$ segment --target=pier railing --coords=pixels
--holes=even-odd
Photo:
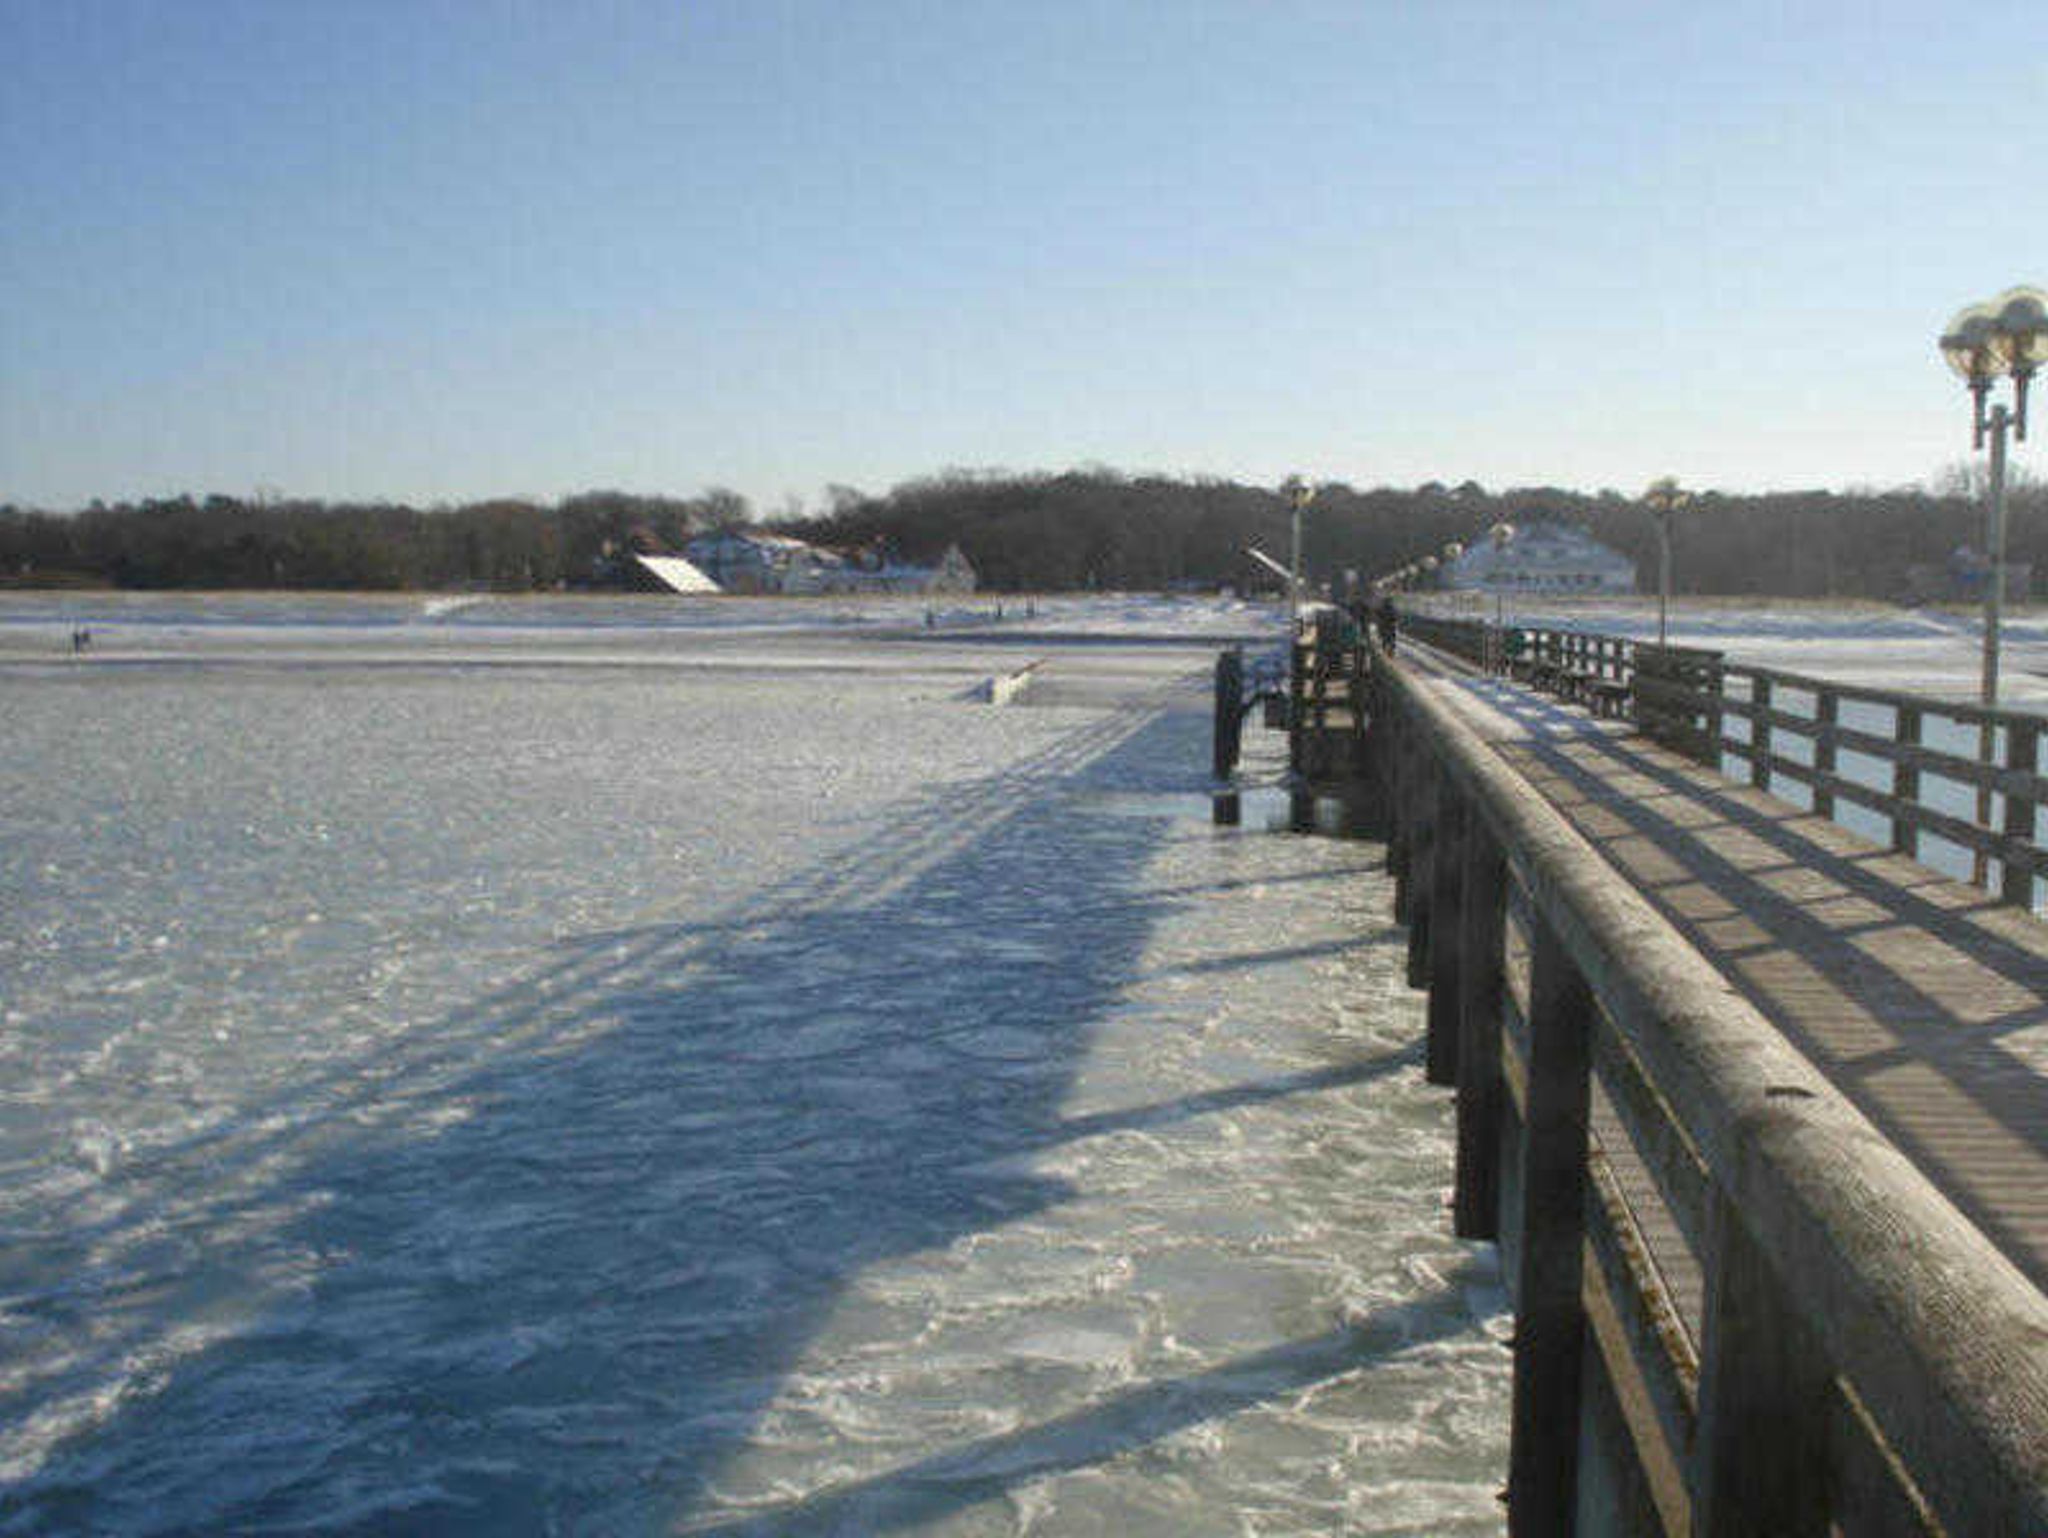
[[[1783,796],[1789,782],[1813,809],[1910,856],[1923,856],[1923,840],[1945,841],[1971,860],[1974,880],[1994,886],[2005,902],[2032,908],[2036,881],[2048,874],[2048,848],[2042,844],[2041,813],[2048,796],[2041,758],[2043,716],[1842,683],[1793,672],[1729,662],[1716,650],[1662,646],[1591,632],[1523,626],[1499,629],[1477,621],[1416,614],[1403,616],[1403,632],[1481,667],[1493,667],[1610,713],[1627,712],[1646,733],[1675,750]]]
[[[1515,1533],[1592,1531],[1799,1535],[1876,1532],[2048,1533],[2048,1300],[1464,723],[1435,690],[1376,658],[1369,701],[1384,794],[1397,819],[1389,847],[1414,980],[1430,986],[1428,1073],[1458,1092],[1457,1231],[1501,1241],[1510,1260],[1517,1314],[1509,1516]],[[1688,1306],[1681,1277],[1692,1274],[1702,1290]]]

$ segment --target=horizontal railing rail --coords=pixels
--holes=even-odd
[[[1471,729],[1441,694],[1380,655],[1371,673],[1377,757],[1397,820],[1387,855],[1410,938],[1410,980],[1429,984],[1429,1074],[1458,1088],[1458,1232],[1515,1244],[1516,1362],[1509,1504],[1514,1531],[1572,1531],[1582,1415],[1621,1417],[1639,1520],[1670,1533],[2048,1532],[2048,1299]],[[1691,1325],[1670,1278],[1693,1264],[1704,1289]],[[1660,1230],[1684,1253],[1658,1252],[1644,1235]]]

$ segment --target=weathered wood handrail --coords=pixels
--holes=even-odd
[[[1890,824],[1892,847],[1916,852],[1922,833],[1930,833],[1999,864],[2001,896],[2015,905],[2031,906],[2034,880],[2048,871],[2048,852],[2037,839],[2037,811],[2048,802],[2048,780],[2039,773],[2039,741],[2046,722],[2037,715],[1848,685],[1782,670],[1727,665],[1722,678],[1746,685],[1747,698],[1724,690],[1718,704],[1722,715],[1746,721],[1745,736],[1718,740],[1720,754],[1748,763],[1751,783],[1768,790],[1779,777],[1808,787],[1816,809],[1831,814],[1837,801],[1859,805]],[[1963,734],[1977,727],[1978,741],[2005,742],[2003,763],[1927,746],[1929,724],[1946,722]],[[1983,822],[1926,804],[1927,775],[1980,793]],[[1892,768],[1890,792],[1839,773],[1842,752],[1857,753]],[[1843,705],[1862,705],[1891,715],[1889,735],[1843,721]],[[1810,761],[1780,750],[1784,742],[1806,743]],[[1785,708],[1786,694],[1803,695],[1810,703],[1806,711]],[[1992,796],[2003,802],[2002,814],[1993,810]]]
[[[1790,671],[1733,663],[1711,650],[1663,646],[1595,633],[1527,626],[1513,628],[1519,644],[1491,641],[1481,621],[1404,614],[1403,626],[1421,640],[1482,665],[1490,657],[1524,656],[1558,673],[1609,678],[1630,685],[1630,713],[1647,735],[1709,766],[1743,765],[1750,784],[1768,791],[1779,779],[1806,787],[1815,811],[1838,818],[1841,804],[1862,809],[1888,825],[1891,848],[1918,856],[1928,834],[1998,867],[1998,892],[2009,904],[2032,907],[2036,881],[2048,875],[2048,849],[2040,842],[2040,810],[2048,804],[2048,775],[2042,774],[2040,741],[2048,722],[2040,715],[1834,681]],[[1930,779],[1976,793],[1975,815],[1929,803]],[[1889,772],[1889,787],[1841,773],[1841,754],[1859,755]],[[1929,743],[1944,727],[1959,740],[1975,732],[1977,756]],[[2005,745],[1990,762],[1981,756],[1984,743]],[[1859,707],[1865,718],[1860,725],[1843,707]],[[1788,695],[1806,702],[1803,709],[1787,708]],[[1727,731],[1731,721],[1744,722],[1740,736]],[[1783,751],[1796,742],[1808,757]]]
[[[1621,1418],[1634,1458],[1604,1488],[1640,1522],[1699,1535],[1922,1531],[2018,1535],[2048,1532],[2048,1299],[1482,740],[1437,691],[1376,653],[1372,677],[1377,762],[1391,767],[1397,909],[1411,926],[1411,976],[1432,983],[1430,1077],[1459,1086],[1459,1232],[1516,1243],[1516,1378],[1509,1512],[1515,1533],[1574,1531],[1581,1416]],[[1625,1150],[1588,1146],[1589,1091],[1594,1085],[1703,1269],[1707,1296],[1698,1338],[1681,1339],[1609,1164]]]

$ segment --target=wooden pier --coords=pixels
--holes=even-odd
[[[2048,1534],[2048,931],[2024,901],[2045,861],[2031,836],[2041,795],[2033,717],[1997,722],[2009,761],[1960,773],[2005,799],[1999,827],[1976,827],[1836,776],[1844,728],[1825,684],[1807,679],[1811,713],[1777,712],[1768,678],[1731,702],[1719,663],[1600,639],[1516,647],[1452,632],[1419,649],[1405,627],[1398,661],[1357,637],[1349,664],[1297,654],[1296,700],[1313,700],[1318,677],[1344,680],[1346,712],[1292,710],[1296,764],[1325,770],[1309,791],[1369,798],[1382,807],[1414,983],[1430,989],[1428,1074],[1457,1092],[1459,1143],[1456,1231],[1502,1244],[1517,1308],[1510,1522],[1515,1534]],[[1988,891],[1940,876],[1906,853],[1926,828],[1996,859],[2005,874]],[[1929,764],[1920,704],[1897,702],[1896,793]],[[1838,796],[1874,801],[1896,830],[1889,846],[1863,840],[1830,819]],[[1747,720],[1747,782],[1718,773],[1727,716]],[[1811,787],[1803,809],[1767,794],[1773,767]],[[1781,729],[1816,745],[1793,758],[1772,747]],[[1868,754],[1884,745],[1865,730],[1848,749]]]

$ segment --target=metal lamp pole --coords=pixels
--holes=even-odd
[[[1692,501],[1691,494],[1681,489],[1674,477],[1664,477],[1655,482],[1645,491],[1643,499],[1653,516],[1659,543],[1659,571],[1658,646],[1666,646],[1668,637],[1668,610],[1671,582],[1670,522],[1673,516]]]
[[[1300,618],[1303,586],[1302,521],[1304,511],[1315,495],[1315,490],[1300,475],[1293,475],[1280,488],[1291,505],[1290,594],[1290,618],[1298,624]]]
[[[1951,368],[1963,379],[1972,397],[1973,449],[1983,449],[1989,438],[1989,483],[1987,503],[1987,588],[1984,604],[1981,703],[1989,711],[1998,704],[2006,535],[2006,469],[2008,434],[2025,442],[2028,389],[2034,372],[2048,360],[2048,294],[2034,287],[2017,287],[1956,314],[1939,340],[1939,348]],[[1993,718],[1986,715],[1980,727],[1979,757],[1987,765],[1993,763],[1996,727]],[[2001,374],[2013,382],[2013,407],[2001,401],[1987,410],[1988,396]],[[1992,795],[1989,784],[1980,786],[1977,805],[1978,823],[1989,827]],[[1978,881],[1988,874],[1988,857],[1980,851],[1976,861]]]
[[[1982,701],[1987,707],[1996,705],[1998,689],[1998,648],[2004,581],[2005,527],[2005,479],[2008,432],[2025,441],[2028,386],[2037,367],[2048,360],[2048,295],[2035,288],[2014,288],[1988,302],[1966,308],[1953,319],[1938,343],[1949,366],[1964,380],[1972,396],[1973,448],[1982,449],[1990,440],[1990,480],[1987,515],[1987,559],[1990,566],[1985,609]],[[1987,410],[1988,395],[2000,374],[2008,375],[2014,383],[2014,409],[2001,402]]]
[[[1990,442],[1987,543],[1989,579],[1985,602],[1981,696],[1986,707],[1996,707],[1999,694],[1999,671],[2006,550],[2006,471],[2008,434],[2015,421],[2002,401],[1993,408],[1983,431]]]
[[[1507,547],[1514,540],[1515,527],[1505,521],[1498,521],[1487,531],[1493,554],[1488,570],[1495,597],[1493,657],[1493,672],[1504,673],[1507,669],[1506,646],[1504,616],[1504,598],[1505,588],[1500,570],[1500,565]]]

